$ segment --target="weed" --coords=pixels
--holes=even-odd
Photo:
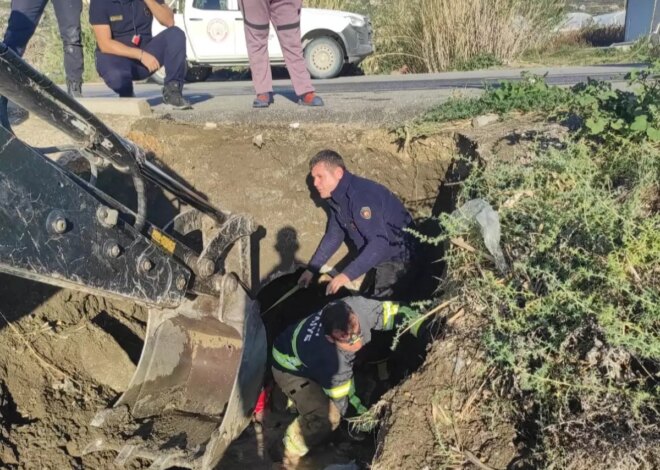
[[[560,21],[564,0],[466,0],[458,2],[451,0],[390,0],[373,5],[372,12],[377,53],[364,61],[363,68],[367,73],[387,72],[405,67],[411,72],[435,72],[459,68],[471,68],[481,65],[491,65],[508,62],[527,49],[544,43],[551,33],[552,28]]]

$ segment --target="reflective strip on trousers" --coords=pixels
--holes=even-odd
[[[299,456],[304,456],[309,452],[309,448],[305,444],[300,423],[297,417],[287,428],[283,441],[285,452]]]

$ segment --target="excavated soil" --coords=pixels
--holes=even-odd
[[[175,172],[212,203],[226,210],[250,214],[262,228],[259,244],[259,280],[272,279],[309,260],[325,228],[326,215],[312,198],[306,178],[309,158],[317,151],[328,147],[342,153],[351,171],[381,182],[398,194],[417,216],[450,204],[438,200],[439,186],[458,148],[454,130],[403,145],[389,131],[345,126],[311,126],[252,129],[236,126],[202,127],[152,119],[135,122],[127,136],[154,153],[157,163]],[[114,469],[115,452],[83,454],[83,449],[100,434],[90,423],[97,412],[112,404],[126,388],[139,358],[146,325],[146,312],[142,307],[0,275],[0,468],[25,469]],[[379,434],[360,443],[348,442],[344,434],[306,459],[299,468],[323,468],[329,463],[369,462],[377,444],[375,468],[430,469],[446,463],[467,463],[469,455],[493,468],[505,467],[513,456],[511,428],[493,428],[468,406],[479,384],[470,379],[478,375],[469,364],[479,367],[478,352],[461,351],[462,372],[457,373],[456,359],[461,342],[436,343],[423,368],[384,398],[384,425]],[[269,468],[264,449],[281,435],[291,415],[273,413],[263,428],[251,427],[228,452],[220,468]],[[150,193],[151,219],[163,224],[179,209],[166,194]],[[440,443],[438,423],[454,423],[457,442]],[[127,192],[116,177],[101,175],[100,186],[109,192]],[[149,462],[132,461],[127,468],[145,468]],[[453,388],[457,391],[451,399],[437,392]],[[454,416],[458,413],[461,419],[439,420],[438,416]],[[119,198],[131,203],[128,192]]]

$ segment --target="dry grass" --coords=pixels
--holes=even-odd
[[[518,56],[526,50],[544,43],[550,36],[553,27],[560,20],[565,0],[388,0],[387,4],[382,4],[374,11],[375,37],[378,53],[369,59],[364,66],[371,72],[387,71],[405,66],[411,72],[436,72],[455,68],[457,64],[468,64],[477,58],[487,56],[505,63]]]

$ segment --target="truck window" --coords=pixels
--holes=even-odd
[[[193,5],[194,8],[202,10],[228,10],[228,0],[194,0]]]

